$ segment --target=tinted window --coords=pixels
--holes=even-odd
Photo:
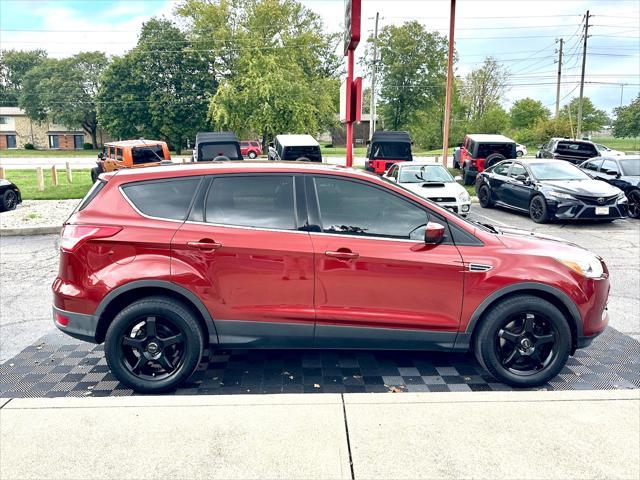
[[[116,151],[116,160],[121,161],[123,160],[123,149],[121,148],[117,148]]]
[[[447,169],[440,165],[405,165],[400,171],[400,183],[423,183],[427,182],[438,183],[451,183],[455,181]]]
[[[76,211],[80,211],[87,207],[92,201],[100,192],[106,184],[106,182],[101,180],[97,180],[94,184],[89,191],[85,196],[78,206]]]
[[[492,172],[498,175],[507,175],[507,174],[512,163],[513,162],[504,162],[495,166],[492,170]]]
[[[619,173],[618,170],[619,170],[617,165],[615,161],[611,160],[604,160],[604,161],[601,167],[601,171],[604,173],[608,173],[609,171]]]
[[[163,149],[161,145],[148,145],[150,146],[138,147],[132,149],[133,164],[143,164],[148,163],[159,162],[165,159]]]
[[[202,177],[189,177],[176,179],[156,181],[147,181],[123,186],[122,189],[129,200],[143,213],[150,216],[178,220],[185,220],[193,197],[200,181]]]
[[[511,158],[515,157],[516,152],[516,148],[515,143],[480,143],[478,147],[478,151],[476,155],[477,158],[485,158],[494,153],[500,154],[507,158]]]
[[[640,158],[632,158],[620,160],[620,164],[622,168],[624,175],[631,176],[640,176]]]
[[[321,156],[320,151],[318,146],[288,146],[283,149],[282,160],[292,160],[294,161],[301,157],[305,157],[313,161],[321,161]]]
[[[268,176],[244,176],[216,178],[213,182],[206,201],[205,218],[207,222],[219,224],[291,230],[296,228],[295,221],[295,211],[293,181],[293,176]]]
[[[519,164],[515,163],[517,164],[514,164],[511,170],[510,175],[511,177],[515,178],[521,175],[523,175],[528,178],[528,174],[526,170],[523,165]]]
[[[411,158],[411,145],[407,143],[380,142],[382,143],[374,143],[371,148],[371,159],[406,159]]]
[[[424,238],[424,230],[428,217],[424,210],[404,200],[393,194],[376,187],[346,180],[322,177],[317,177],[315,181],[323,231],[329,233],[378,236],[400,238],[411,238],[420,239]]]
[[[222,156],[229,158],[231,160],[236,160],[240,159],[239,145],[235,143],[208,143],[204,144],[200,144],[199,147],[198,161],[209,161],[213,160],[217,157]]]

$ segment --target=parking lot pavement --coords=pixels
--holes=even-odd
[[[638,449],[640,400],[638,390],[628,391],[544,392],[493,392],[390,395],[386,394],[219,396],[192,397],[154,396],[100,399],[13,399],[0,409],[0,479],[150,478],[348,478],[482,478],[505,479],[608,478],[637,479],[640,472]]]

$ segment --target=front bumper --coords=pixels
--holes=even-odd
[[[55,326],[60,330],[68,335],[81,340],[93,343],[98,343],[96,339],[96,335],[98,323],[98,318],[92,315],[76,313],[63,310],[53,306],[53,318]]]
[[[463,202],[459,201],[455,202],[438,202],[432,199],[429,199],[438,205],[462,216],[466,217],[470,211],[471,206],[471,202]]]
[[[626,202],[619,202],[603,205],[597,205],[583,201],[579,199],[573,200],[547,200],[547,204],[551,215],[560,220],[605,220],[625,218],[628,213],[628,206]],[[607,213],[601,213],[597,211],[607,207]]]

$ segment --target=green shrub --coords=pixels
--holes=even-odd
[[[24,149],[27,150],[34,150],[35,148],[33,144],[31,143],[27,143],[24,145]]]
[[[93,150],[93,146],[92,143],[83,143],[83,150]]]

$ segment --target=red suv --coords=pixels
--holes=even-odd
[[[262,155],[262,151],[261,144],[256,141],[240,141],[240,147],[242,156],[245,156],[251,159],[254,159],[261,155]]]
[[[607,325],[608,271],[601,259],[579,247],[524,232],[470,222],[409,191],[366,172],[320,165],[222,163],[127,170],[103,174],[62,228],[59,273],[53,284],[55,324],[65,333],[92,342],[105,343],[106,360],[117,379],[139,391],[155,392],[173,389],[192,374],[208,344],[230,348],[292,348],[415,349],[465,352],[471,350],[494,377],[508,384],[525,387],[542,384],[557,374],[575,349],[587,346]]]

